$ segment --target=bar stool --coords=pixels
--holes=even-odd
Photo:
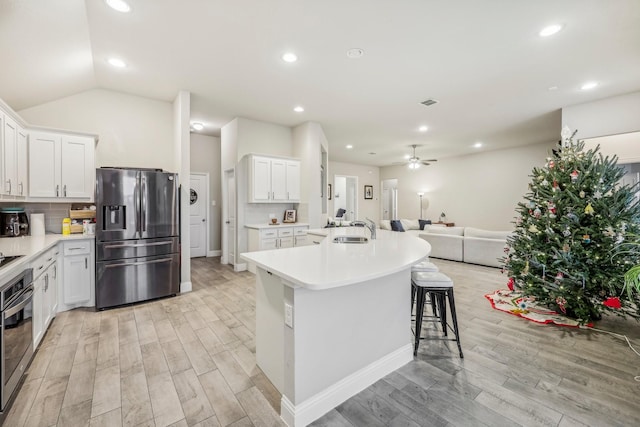
[[[412,293],[417,294],[414,356],[417,354],[420,338],[426,294],[429,293],[432,299],[435,299],[438,310],[434,315],[441,323],[445,337],[448,337],[447,330],[449,326],[447,322],[446,301],[448,299],[455,338],[450,340],[456,341],[459,351],[460,357],[463,358],[463,353],[461,347],[455,305],[452,280],[447,276],[439,272],[414,272],[412,275]]]
[[[438,267],[427,259],[412,266],[411,271],[412,273],[417,272],[437,272],[439,271]],[[415,299],[416,289],[412,285],[411,298],[411,309],[413,310]],[[435,310],[436,310],[433,299],[431,300],[432,309],[435,317],[436,313]]]

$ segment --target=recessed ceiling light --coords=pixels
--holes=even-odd
[[[200,131],[204,129],[204,125],[203,124],[198,122],[193,122],[192,125],[193,129],[197,131]]]
[[[347,51],[347,57],[351,59],[356,59],[361,58],[364,54],[364,50],[360,48],[352,48],[348,50]]]
[[[286,61],[284,62],[292,63],[297,61],[298,59],[297,55],[291,52],[288,52],[282,55],[282,60]]]
[[[588,90],[593,89],[598,86],[598,83],[594,81],[592,81],[590,82],[585,83],[581,86],[581,90]]]
[[[296,112],[300,113],[305,111],[303,107],[301,106],[296,106],[293,110]]]
[[[130,12],[131,8],[129,4],[123,0],[105,0],[106,4],[115,10],[121,12],[125,13]]]
[[[115,67],[120,68],[124,68],[126,67],[126,63],[121,59],[117,58],[109,58],[108,61],[109,64]]]
[[[477,142],[472,146],[475,148],[481,148],[483,145],[483,143],[481,142]]]
[[[426,132],[428,129],[428,127],[426,126],[420,126],[418,130],[421,132]]]
[[[559,24],[554,24],[544,28],[539,32],[539,36],[543,37],[547,37],[557,33],[562,30],[563,26]]]
[[[353,147],[353,145],[349,144],[344,147],[347,149],[352,149]]]

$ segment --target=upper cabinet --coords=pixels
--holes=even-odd
[[[1,168],[2,184],[0,187],[0,193],[9,196],[26,197],[26,183],[27,159],[26,152],[21,151],[23,147],[26,151],[27,132],[14,120],[8,115],[2,115],[2,157]]]
[[[95,171],[95,151],[94,138],[83,136],[44,132],[31,132],[30,136],[28,153],[29,163],[29,198],[66,199],[93,201],[94,195]]]
[[[249,158],[249,168],[248,203],[279,203],[300,202],[300,163],[298,160],[267,157],[250,155]]]

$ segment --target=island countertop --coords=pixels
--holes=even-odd
[[[382,230],[377,230],[377,238],[371,241],[368,228],[362,227],[338,227],[311,231],[317,234],[322,234],[328,236],[317,245],[243,253],[241,257],[284,279],[292,285],[314,290],[322,290],[359,283],[398,272],[426,258],[431,250],[429,243],[422,239],[405,233]],[[369,237],[369,242],[363,244],[355,244],[333,243],[334,237],[346,235]]]

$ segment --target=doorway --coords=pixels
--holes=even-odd
[[[224,172],[222,190],[223,205],[222,210],[223,219],[222,230],[222,250],[221,263],[235,265],[235,242],[236,234],[235,230],[236,224],[236,200],[235,177],[235,169],[229,169]]]
[[[206,256],[209,245],[209,203],[209,173],[191,173],[190,178],[190,254],[191,258],[196,257],[202,257]]]
[[[338,213],[343,212],[342,218],[343,220],[352,221],[358,218],[357,192],[358,184],[358,178],[355,176],[347,176],[335,175],[334,180],[333,198],[334,200],[334,216],[339,217]]]
[[[382,219],[387,220],[397,219],[397,197],[398,179],[386,179],[388,180],[383,180],[381,185],[382,191],[381,197]]]

